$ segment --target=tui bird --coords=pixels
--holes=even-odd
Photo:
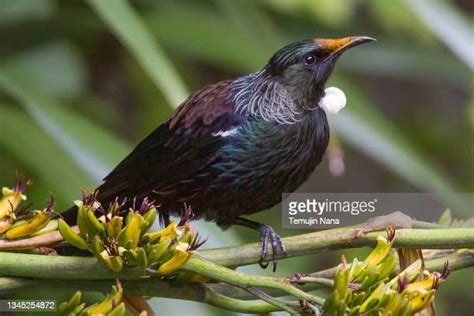
[[[99,189],[98,199],[102,204],[111,202],[117,197],[132,199],[153,198],[160,206],[161,218],[167,225],[170,213],[177,212],[185,202],[195,210],[195,217],[214,222],[224,230],[232,225],[241,225],[260,231],[262,245],[261,266],[267,254],[267,245],[270,241],[275,271],[278,248],[286,254],[285,248],[279,237],[271,227],[241,217],[272,207],[279,203],[284,192],[293,192],[305,181],[320,162],[328,144],[329,128],[325,112],[317,105],[324,94],[324,86],[339,56],[347,49],[374,39],[362,35],[338,39],[313,39],[300,41],[287,45],[276,52],[262,69],[249,75],[212,84],[196,92],[180,105],[169,120],[162,124],[147,137],[105,178]],[[74,224],[78,211],[73,208],[63,214],[67,222]]]

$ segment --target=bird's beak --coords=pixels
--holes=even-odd
[[[314,39],[314,42],[320,46],[321,50],[326,52],[328,54],[328,58],[334,59],[341,55],[345,51],[350,48],[354,47],[360,44],[368,42],[375,41],[375,39],[367,36],[352,36],[348,37],[339,39]]]

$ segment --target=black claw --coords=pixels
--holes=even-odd
[[[269,265],[268,262],[262,262],[262,258],[259,262],[259,266],[263,269],[266,269],[268,266]]]
[[[285,246],[283,244],[280,237],[270,226],[262,225],[260,229],[261,235],[262,249],[261,258],[259,264],[264,269],[268,267],[268,263],[264,263],[265,258],[268,252],[268,242],[270,241],[271,246],[272,250],[272,254],[273,272],[277,271],[276,270],[278,258],[278,248],[286,255],[287,255]]]
[[[268,251],[268,243],[269,241],[272,249],[272,254],[273,272],[275,272],[277,264],[278,256],[278,248],[287,256],[286,248],[283,244],[279,235],[274,231],[272,227],[265,225],[240,217],[235,220],[234,224],[240,225],[254,229],[258,229],[260,232],[261,241],[262,245],[261,252],[261,257],[259,263],[260,266],[264,269],[268,267],[269,263],[265,261]]]

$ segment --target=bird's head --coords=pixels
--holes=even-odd
[[[353,36],[339,39],[317,39],[305,40],[293,43],[286,46],[277,51],[270,59],[265,68],[272,78],[282,84],[291,95],[300,103],[304,106],[309,104],[313,104],[318,102],[323,93],[325,82],[329,77],[338,58],[348,49],[367,42],[374,41],[374,39],[366,36]]]

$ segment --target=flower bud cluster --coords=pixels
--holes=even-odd
[[[334,290],[327,298],[323,307],[326,315],[412,315],[422,310],[430,304],[439,285],[448,277],[450,270],[448,263],[446,263],[443,273],[422,271],[422,262],[420,258],[394,277],[390,278],[396,267],[396,254],[391,250],[395,234],[394,229],[388,229],[388,239],[380,235],[377,239],[377,245],[365,260],[360,262],[356,259],[350,264],[345,263],[345,259],[338,267],[334,277]],[[357,289],[351,288],[348,283],[356,283],[360,285]]]
[[[186,207],[179,223],[172,222],[162,230],[148,232],[157,218],[158,212],[153,202],[146,198],[138,206],[133,203],[124,216],[123,210],[126,201],[121,202],[117,199],[105,210],[97,200],[97,191],[84,196],[83,200],[75,202],[78,209],[77,225],[80,232],[77,232],[64,221],[59,219],[59,232],[68,243],[80,249],[90,252],[109,268],[115,272],[119,272],[125,267],[132,268],[137,267],[142,270],[144,274],[150,274],[167,275],[181,268],[195,251],[204,242],[199,240],[199,235],[192,230],[191,226],[187,223],[192,214],[191,208]]]

